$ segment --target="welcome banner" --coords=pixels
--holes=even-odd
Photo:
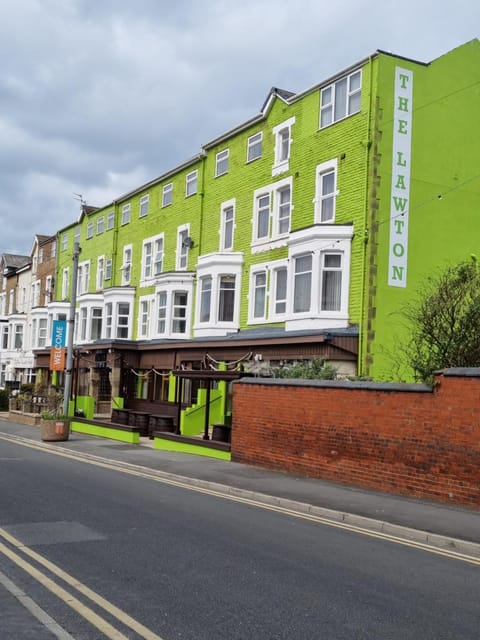
[[[52,339],[52,345],[50,353],[50,371],[62,371],[65,369],[66,351],[65,347],[66,343],[66,333],[67,323],[63,320],[56,320],[53,322]]]

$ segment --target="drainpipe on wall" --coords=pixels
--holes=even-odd
[[[371,140],[373,108],[373,97],[372,93],[373,83],[373,56],[369,56],[370,76],[369,99],[369,113],[367,127],[367,136],[365,145],[366,149],[365,156],[365,202],[364,225],[364,236],[363,240],[364,244],[362,252],[362,281],[359,338],[357,365],[357,373],[359,376],[363,375],[366,369],[363,362],[364,352],[364,335],[368,328],[368,319],[365,317],[368,312],[368,307],[366,302],[367,252],[369,242],[368,231],[369,210],[370,204],[369,185],[369,181],[371,150],[374,147]]]
[[[207,151],[202,147],[200,154],[202,161],[202,176],[201,180],[200,205],[199,233],[198,250],[198,257],[200,257],[202,250],[203,225],[204,211],[205,187],[205,167],[206,163]]]

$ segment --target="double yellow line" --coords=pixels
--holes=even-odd
[[[162,638],[72,576],[39,554],[25,546],[22,542],[0,527],[0,537],[5,542],[0,542],[0,552],[42,585],[100,631],[107,638],[111,640],[128,640],[128,638],[94,610],[85,604],[74,595],[75,592],[84,596],[123,625],[129,628],[146,640],[162,640]],[[71,592],[67,590],[25,558],[25,556],[32,560],[72,588]]]
[[[200,483],[196,484],[173,474],[152,471],[146,468],[136,467],[128,463],[114,462],[91,455],[74,452],[39,443],[10,434],[0,433],[0,438],[8,441],[39,450],[96,466],[143,478],[231,501],[248,505],[327,526],[413,548],[467,563],[480,566],[480,557],[473,556],[445,548],[378,531],[319,515],[295,510],[228,492],[221,487],[214,489]]]

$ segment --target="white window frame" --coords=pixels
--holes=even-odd
[[[103,321],[104,313],[103,304],[91,305],[88,322],[88,335],[89,341],[93,342],[101,339],[103,332]],[[94,322],[99,325],[99,331],[97,331],[98,335],[94,335],[93,328]],[[100,314],[95,313],[93,312],[100,311]]]
[[[259,132],[254,134],[247,139],[247,163],[253,162],[258,159],[262,157],[263,149],[263,132]]]
[[[7,325],[9,324],[3,325],[2,330],[2,346],[1,344],[3,350],[8,350],[9,346],[9,325]]]
[[[52,301],[53,297],[53,277],[52,275],[48,275],[47,277],[46,275],[45,286],[45,303],[47,304]]]
[[[87,342],[87,330],[88,310],[86,306],[80,306],[78,313],[78,322],[77,341],[83,343]]]
[[[164,233],[144,239],[142,249],[142,285],[158,277],[163,272],[164,248]]]
[[[339,312],[341,309],[341,298],[343,287],[343,273],[344,265],[343,267],[344,257],[342,252],[331,250],[326,250],[321,252],[321,267],[320,290],[320,308],[321,312]],[[339,274],[340,278],[340,289],[339,304],[333,307],[325,305],[324,290],[327,276],[333,274]],[[327,258],[338,258],[341,265],[326,265]]]
[[[41,282],[40,280],[36,280],[36,281],[32,283],[31,292],[32,296],[31,301],[31,306],[34,307],[38,307],[40,304],[40,296]]]
[[[105,255],[100,255],[102,256],[98,256],[97,260],[96,283],[96,290],[102,290],[104,285],[105,267]]]
[[[90,239],[93,238],[94,234],[94,223],[91,221],[87,223],[86,235],[86,239]]]
[[[64,233],[63,235],[62,233],[61,244],[61,251],[66,251],[68,247],[68,233]]]
[[[211,305],[212,295],[212,288],[213,278],[211,274],[206,274],[198,279],[198,294],[200,298],[198,310],[198,323],[202,324],[206,323],[209,324],[211,320],[212,304]]]
[[[105,220],[104,216],[102,216],[97,219],[97,225],[96,234],[99,235],[103,233],[104,231],[104,226]]]
[[[272,169],[272,176],[276,176],[286,172],[289,170],[289,163],[293,141],[292,134],[292,128],[295,123],[295,118],[294,116],[281,123],[273,128],[274,142],[274,163]]]
[[[196,337],[222,335],[226,335],[231,332],[239,331],[240,325],[241,280],[243,267],[243,253],[237,252],[219,253],[206,254],[200,257],[196,267],[197,283],[194,332]],[[233,308],[233,316],[231,320],[220,320],[222,292],[222,278],[235,278]],[[204,299],[202,295],[202,284],[211,278],[211,285],[209,294],[210,306],[209,314],[205,314]]]
[[[47,333],[48,321],[47,317],[38,318],[37,348],[43,348],[46,346],[47,338]]]
[[[155,290],[154,310],[152,313],[152,321],[150,329],[152,338],[174,338],[185,339],[191,337],[191,323],[193,292],[193,274],[183,274],[170,272],[161,274]],[[176,294],[186,294],[186,305],[175,305],[175,298]],[[181,322],[185,321],[185,331],[175,331],[175,326],[177,321]],[[161,299],[165,303],[161,305],[162,312],[162,316],[159,315]],[[183,308],[186,315],[177,315]],[[160,331],[160,323],[164,325],[164,330]]]
[[[122,223],[121,221],[122,226],[130,223],[131,215],[131,205],[132,204],[128,203],[122,206],[122,212],[121,216]]]
[[[89,289],[90,271],[90,260],[82,262],[78,264],[77,279],[77,295],[82,295],[87,293]]]
[[[122,265],[120,268],[122,272],[122,285],[130,285],[132,277],[133,251],[133,244],[124,245],[122,253]]]
[[[219,177],[228,173],[229,169],[229,149],[224,149],[216,154],[215,177]]]
[[[337,188],[338,162],[336,158],[329,161],[317,165],[315,172],[315,183],[316,187],[315,196],[313,200],[314,208],[314,215],[315,223],[330,224],[335,223],[336,207],[336,200],[339,193]],[[333,191],[323,194],[324,177],[333,173],[334,177],[334,182]],[[332,212],[330,216],[327,216],[327,208],[325,205],[326,202],[332,202],[331,209]]]
[[[24,327],[24,323],[16,323],[13,325],[12,340],[12,349],[19,350],[23,349],[25,335]]]
[[[114,229],[115,223],[115,211],[112,211],[107,214],[106,229],[108,231]]]
[[[135,293],[133,288],[125,290],[119,287],[112,287],[111,289],[107,289],[104,294],[104,318],[102,325],[103,338],[117,340],[132,340],[132,324],[134,304],[134,297]],[[121,313],[120,305],[128,305],[128,314]]]
[[[235,222],[235,216],[236,200],[232,199],[222,203],[220,210],[220,227],[219,232],[220,238],[219,251],[232,251],[234,246],[234,238],[236,225]],[[231,214],[231,220],[226,218]],[[227,232],[229,227],[231,228],[231,232]],[[229,238],[231,242],[228,242]]]
[[[139,217],[144,217],[148,215],[149,209],[149,194],[146,194],[140,198],[139,207]]]
[[[286,317],[288,290],[288,260],[278,260],[252,265],[250,272],[250,282],[248,298],[248,324],[259,324],[283,321]],[[263,315],[256,315],[256,292],[260,289],[256,287],[258,276],[262,274],[265,276],[265,294],[264,311]],[[286,276],[285,289],[285,297],[277,300],[277,275],[279,271],[284,271]],[[277,304],[281,302],[284,306],[283,311],[277,311]]]
[[[251,242],[252,253],[256,253],[267,250],[284,246],[290,231],[292,214],[294,208],[293,203],[293,181],[291,176],[257,189],[253,192],[252,244]],[[289,189],[290,196],[289,205],[288,228],[280,234],[279,229],[281,218],[282,208],[281,195],[287,189]],[[268,227],[266,235],[259,237],[259,214],[265,215],[268,208]]]
[[[185,197],[189,197],[196,194],[198,189],[198,170],[193,170],[195,171],[190,172],[186,175],[185,182]]]
[[[132,302],[128,301],[118,301],[116,305],[115,322],[114,326],[115,332],[115,340],[122,339],[127,340],[131,338],[131,328]],[[121,311],[121,307],[127,307],[127,313],[123,310]]]
[[[186,238],[190,237],[190,225],[186,224],[178,227],[177,230],[176,262],[176,270],[178,271],[187,270],[188,266],[188,260],[190,247],[185,244]]]
[[[113,263],[112,258],[106,258],[105,261],[105,272],[104,279],[105,281],[110,280],[111,280],[112,276],[112,265]]]
[[[68,295],[70,286],[70,277],[69,268],[67,267],[63,269],[62,274],[62,285],[61,294],[62,300],[68,299]]]
[[[163,186],[162,193],[162,207],[170,206],[173,202],[173,183],[171,182]]]
[[[285,320],[285,327],[287,331],[294,330],[339,328],[347,328],[349,323],[349,296],[351,252],[351,244],[354,233],[353,225],[332,225],[317,224],[311,227],[294,232],[290,236],[288,243],[289,247],[289,270],[287,288],[287,312]],[[322,282],[324,270],[324,255],[341,255],[341,283],[340,308],[330,310],[322,308]],[[311,256],[311,274],[310,303],[308,309],[296,311],[294,307],[295,293],[295,265],[297,258]]]
[[[105,305],[104,317],[105,319],[102,330],[105,338],[108,339],[112,339],[113,323],[113,309],[114,305],[112,301],[108,301]]]
[[[138,316],[137,339],[149,339],[151,336],[152,315],[155,299],[154,294],[149,296],[142,296],[139,300]]]
[[[150,238],[143,241],[142,250],[142,282],[152,279],[153,275],[153,242]]]
[[[360,112],[361,108],[362,76],[362,70],[358,69],[355,71],[338,79],[333,83],[321,88],[320,93],[320,109],[319,128],[322,129],[353,115]],[[346,83],[346,90],[344,96],[340,96],[339,89],[342,83]],[[358,88],[352,88],[352,83],[357,78],[359,78]],[[336,113],[338,104],[341,104],[342,110],[342,115]]]

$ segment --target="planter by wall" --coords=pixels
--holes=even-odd
[[[224,424],[214,423],[212,431],[212,440],[229,443],[231,440],[231,426]]]
[[[49,442],[58,441],[64,441],[68,440],[70,433],[70,419],[40,419],[40,430],[41,440]]]

